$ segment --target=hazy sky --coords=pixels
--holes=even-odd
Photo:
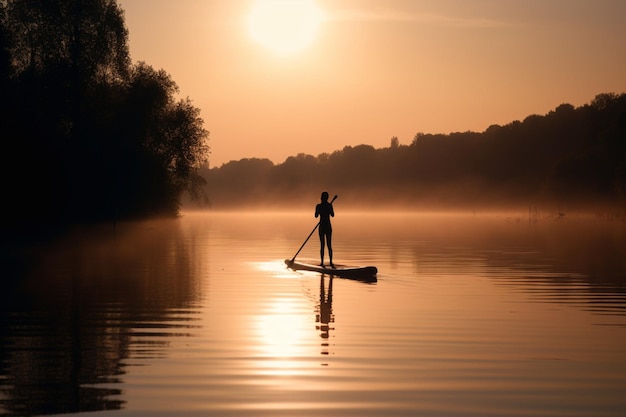
[[[130,48],[133,61],[144,61],[156,69],[165,69],[179,86],[181,98],[188,97],[201,109],[206,128],[210,131],[211,166],[219,166],[228,161],[251,157],[268,158],[277,163],[301,152],[314,155],[360,144],[387,147],[394,135],[404,144],[409,144],[416,133],[445,133],[469,130],[483,132],[490,124],[506,124],[533,114],[544,114],[565,102],[577,106],[590,102],[597,93],[626,91],[626,0],[314,0],[322,18],[308,45],[291,53],[277,53],[251,36],[250,15],[256,0],[119,0],[130,34]],[[299,22],[284,29],[295,32],[311,22]],[[281,21],[273,21],[269,27],[280,27]],[[290,21],[299,19],[293,11]]]

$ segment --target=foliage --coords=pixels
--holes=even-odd
[[[8,214],[12,221],[5,229],[12,231],[60,226],[78,222],[112,220],[160,215],[177,215],[181,193],[188,189],[197,191],[201,180],[195,169],[204,163],[208,155],[207,133],[199,113],[189,99],[177,100],[178,87],[164,70],[156,70],[144,63],[130,64],[123,12],[114,0],[55,0],[45,1],[9,0],[0,3],[0,82],[1,102],[0,129],[3,139],[2,182],[6,201],[10,201]]]
[[[309,206],[322,189],[342,195],[342,204],[373,208],[401,203],[405,208],[435,208],[448,207],[474,209],[485,207],[526,207],[540,205],[576,209],[593,209],[601,207],[626,208],[626,94],[599,94],[590,104],[576,108],[570,104],[563,104],[545,115],[531,115],[522,121],[514,121],[504,126],[492,125],[482,133],[468,132],[445,134],[416,133],[410,145],[401,145],[393,137],[388,148],[376,149],[369,145],[347,146],[330,154],[322,154],[317,157],[301,154],[275,166],[267,160],[251,165],[249,160],[236,161],[205,171],[213,207],[220,208],[252,204],[264,206],[298,202]]]

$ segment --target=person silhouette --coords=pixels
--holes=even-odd
[[[320,219],[318,233],[319,231],[320,245],[320,254],[321,266],[324,266],[325,243],[328,248],[328,252],[330,261],[330,266],[334,268],[333,260],[332,239],[332,227],[330,217],[334,217],[334,210],[332,204],[328,202],[329,193],[325,191],[321,193],[321,202],[316,205],[315,213],[315,217]]]

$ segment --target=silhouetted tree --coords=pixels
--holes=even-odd
[[[109,161],[116,171],[111,173],[115,180],[115,191],[113,197],[121,201],[120,214],[124,216],[169,215],[177,212],[181,193],[186,190],[195,191],[201,180],[194,170],[205,162],[208,149],[205,140],[208,133],[204,130],[198,109],[193,106],[189,99],[176,102],[173,95],[177,92],[177,86],[164,70],[157,71],[142,62],[131,68],[128,87],[125,91],[114,124],[119,127],[114,136],[117,142],[116,159]]]
[[[51,0],[47,1],[7,0],[0,3],[0,85],[2,89],[0,127],[5,146],[2,172],[3,192],[12,202],[8,210],[16,230],[29,224],[34,229],[76,222],[159,215],[177,215],[181,193],[187,189],[197,191],[203,180],[195,171],[208,158],[207,133],[199,113],[189,99],[176,101],[177,86],[164,70],[157,71],[143,63],[132,65],[128,53],[128,34],[121,9],[114,0]]]
[[[483,132],[458,132],[447,134],[416,133],[410,145],[401,146],[392,139],[389,147],[376,149],[369,145],[347,146],[331,153],[320,154],[317,158],[302,154],[289,158],[282,164],[266,167],[272,179],[268,188],[264,188],[263,182],[249,175],[249,188],[255,187],[255,198],[246,201],[261,204],[272,190],[281,190],[285,201],[302,200],[305,192],[315,196],[321,188],[342,194],[343,205],[347,202],[346,193],[355,196],[352,202],[359,205],[401,202],[409,205],[424,204],[475,208],[485,205],[526,206],[540,202],[567,205],[572,208],[626,207],[626,94],[599,94],[590,104],[577,108],[564,102],[546,115],[530,115],[522,121],[514,121],[505,125],[491,125]],[[226,180],[218,186],[213,182],[211,192],[216,206],[221,206],[229,180],[219,174],[225,167],[211,169],[211,177]],[[228,166],[230,177],[237,178],[237,163]]]

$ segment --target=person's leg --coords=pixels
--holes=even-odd
[[[320,246],[320,266],[323,266],[324,264],[324,249],[325,241],[324,243],[325,236],[324,232],[320,226],[319,230]]]
[[[326,238],[327,242],[329,256],[330,262],[330,266],[334,268],[333,259],[332,239],[332,229],[329,229],[326,234]]]

